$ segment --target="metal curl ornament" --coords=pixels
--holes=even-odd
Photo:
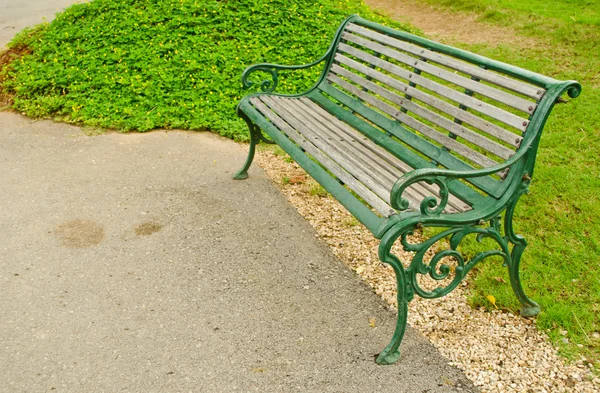
[[[249,79],[250,75],[256,72],[264,72],[270,75],[271,79],[266,79],[260,82],[258,82],[260,86],[260,91],[267,93],[273,92],[276,88],[278,84],[278,70],[275,68],[263,65],[257,65],[257,66],[248,68],[242,75],[242,84],[245,89],[249,89],[257,84]]]
[[[448,249],[435,254],[428,265],[422,264],[416,269],[411,270],[411,278],[414,290],[420,297],[429,299],[441,297],[450,292],[458,286],[464,277],[463,273],[465,261],[461,254],[457,250]],[[454,277],[450,283],[444,287],[438,287],[431,291],[424,290],[418,283],[417,274],[428,274],[433,280],[440,281],[446,279],[453,270],[446,264],[440,264],[438,273],[438,264],[442,259],[447,257],[451,257],[456,260],[458,265],[454,270]]]
[[[413,184],[423,181],[431,185],[434,184],[439,187],[439,199],[434,196],[426,196],[420,203],[419,209],[421,214],[425,216],[435,216],[440,214],[443,212],[447,205],[449,197],[449,192],[447,184],[447,179],[444,177],[421,177],[419,178],[414,178],[404,182],[397,182],[392,191],[392,195],[397,197],[392,202],[392,206],[400,211],[403,211],[409,208],[409,201],[402,196],[405,190]]]
[[[407,238],[412,234],[412,230],[401,235],[401,243],[406,251],[416,252],[410,265],[406,270],[411,290],[410,298],[416,294],[423,298],[433,299],[444,296],[457,287],[466,275],[476,264],[489,257],[496,256],[503,258],[505,264],[510,263],[510,252],[507,238],[502,236],[498,218],[490,220],[490,226],[485,228],[474,226],[448,229],[420,243],[409,243]],[[492,239],[498,244],[500,249],[484,251],[477,254],[468,260],[465,260],[462,254],[457,249],[464,238],[472,234],[477,234],[476,240],[480,242],[486,238]],[[454,272],[454,277],[448,285],[438,287],[430,291],[424,289],[419,285],[417,274],[426,275],[437,281],[446,279]],[[423,262],[425,255],[437,242],[449,237],[450,248],[436,253],[428,263]],[[441,261],[448,257],[453,258],[457,264],[454,269]]]

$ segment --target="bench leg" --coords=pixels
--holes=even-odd
[[[382,352],[376,357],[376,363],[382,365],[390,365],[399,360],[400,356],[399,347],[403,339],[406,330],[408,309],[409,294],[408,287],[408,279],[407,274],[401,262],[396,256],[391,253],[391,247],[397,238],[397,235],[391,237],[385,236],[382,240],[379,250],[379,254],[380,260],[384,263],[391,265],[394,270],[397,284],[397,320],[395,330],[392,338],[390,342]]]
[[[248,178],[248,170],[254,158],[256,145],[260,140],[261,135],[260,131],[256,125],[252,123],[250,119],[249,119],[242,113],[240,116],[245,120],[249,128],[250,140],[248,155],[243,167],[233,176],[233,179],[238,180],[243,180]]]
[[[399,360],[400,356],[399,347],[403,339],[406,329],[407,322],[408,306],[406,286],[406,274],[403,268],[397,269],[395,265],[392,265],[396,274],[397,286],[397,292],[398,312],[395,330],[391,341],[381,353],[377,356],[376,363],[382,365],[390,365]]]
[[[522,317],[531,317],[537,315],[540,311],[540,306],[535,302],[528,298],[523,289],[520,278],[520,262],[522,254],[527,245],[526,240],[521,236],[514,233],[512,225],[512,221],[514,210],[516,205],[516,201],[507,208],[505,219],[505,230],[507,238],[514,244],[511,254],[511,260],[508,266],[509,275],[512,288],[515,294],[522,306],[520,313]]]

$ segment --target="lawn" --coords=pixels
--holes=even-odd
[[[266,61],[288,64],[306,63],[318,57],[327,47],[339,22],[352,12],[398,27],[403,26],[374,14],[358,1],[345,0],[297,1],[240,0],[236,1],[184,0],[132,0],[126,1],[96,0],[70,7],[53,21],[22,33],[13,41],[11,51],[3,59],[15,58],[0,71],[1,95],[9,96],[14,109],[33,117],[44,117],[95,127],[144,131],[156,128],[178,128],[213,131],[236,140],[247,140],[246,126],[235,116],[234,109],[242,94],[239,78],[243,69],[250,64]],[[543,311],[537,321],[566,356],[584,355],[598,364],[600,360],[600,275],[600,181],[598,159],[600,148],[600,123],[598,112],[600,101],[600,29],[600,11],[596,2],[568,0],[551,2],[540,0],[526,2],[514,0],[419,0],[478,14],[483,22],[512,27],[517,34],[528,35],[540,44],[530,48],[487,45],[460,45],[482,54],[561,79],[578,79],[584,87],[581,97],[557,108],[543,134],[530,196],[523,197],[515,215],[516,229],[528,239],[530,245],[523,257],[525,268],[523,280],[532,298],[541,303]],[[494,295],[499,307],[514,310],[518,308],[503,267],[488,262],[479,266],[473,279],[472,304],[490,306],[485,296]],[[308,85],[315,74],[299,73],[283,82],[283,89],[296,90]]]

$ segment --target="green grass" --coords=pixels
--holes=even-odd
[[[159,128],[177,128],[212,131],[239,140],[247,140],[246,125],[235,116],[235,107],[244,93],[241,88],[240,76],[245,67],[258,62],[273,62],[285,64],[302,64],[316,59],[326,50],[339,23],[351,13],[357,13],[386,22],[359,2],[347,0],[298,1],[268,0],[240,0],[232,1],[198,0],[134,0],[124,1],[96,0],[88,3],[71,6],[49,24],[40,25],[19,35],[11,44],[13,48],[27,46],[33,53],[23,56],[0,74],[4,91],[14,97],[14,109],[33,117],[50,118],[97,127],[143,131]],[[282,91],[300,91],[316,80],[314,71],[296,73],[280,79]]]
[[[561,79],[577,79],[583,86],[583,95],[567,104],[556,107],[542,137],[535,174],[530,194],[522,198],[515,215],[515,229],[527,238],[529,245],[523,257],[524,270],[523,281],[531,297],[541,304],[542,312],[537,320],[538,326],[547,332],[554,343],[564,355],[573,358],[583,355],[600,368],[600,340],[594,337],[600,330],[600,115],[600,105],[600,2],[567,0],[557,1],[481,0],[423,1],[445,5],[455,10],[476,12],[482,21],[509,27],[518,34],[532,38],[538,45],[524,49],[505,45],[459,45],[487,56]],[[495,295],[499,307],[518,310],[518,305],[510,287],[505,269],[499,265],[487,262],[478,267],[473,280],[472,305],[492,308],[486,296]],[[569,332],[566,337],[560,334],[561,329]]]
[[[477,12],[483,15],[484,18],[493,15],[504,15],[513,17],[516,14],[522,14],[531,20],[535,20],[538,17],[544,17],[546,20],[551,19],[568,21],[580,24],[600,26],[600,3],[595,0],[560,0],[556,1],[548,0],[530,0],[526,1],[518,0],[425,0],[430,3],[449,7],[456,10]]]
[[[311,184],[309,191],[309,194],[312,196],[324,197],[328,195],[328,192],[319,184],[315,182],[316,183]]]
[[[353,227],[359,225],[359,221],[355,218],[353,217],[351,217],[349,218],[343,222],[344,225],[348,227]]]

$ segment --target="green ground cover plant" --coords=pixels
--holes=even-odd
[[[28,53],[4,68],[3,88],[13,99],[13,108],[32,117],[48,117],[95,127],[143,131],[159,128],[177,128],[213,131],[238,140],[247,140],[246,125],[235,116],[235,107],[242,95],[240,76],[245,67],[258,62],[273,62],[285,64],[303,64],[318,58],[327,48],[337,26],[348,14],[357,13],[386,22],[390,21],[376,15],[360,2],[347,0],[296,1],[268,0],[217,1],[213,0],[97,0],[87,3],[74,5],[58,15],[54,21],[21,33],[11,44],[12,49],[26,47]],[[304,88],[316,78],[308,72],[299,72],[282,81],[281,87],[290,91]]]
[[[525,267],[523,283],[529,288],[530,297],[542,304],[542,312],[537,320],[538,326],[547,332],[562,354],[575,359],[582,355],[595,364],[597,371],[600,364],[600,111],[600,2],[590,0],[532,1],[506,0],[420,0],[426,2],[458,11],[476,12],[480,21],[511,27],[516,34],[532,38],[537,44],[533,47],[498,45],[459,45],[487,56],[561,79],[576,79],[583,85],[583,92],[580,97],[556,108],[542,136],[531,193],[520,200],[515,217],[515,228],[530,242],[523,258]],[[503,268],[498,263],[479,264],[472,281],[472,305],[493,308],[485,296],[495,296],[497,306],[517,310],[518,305],[511,291]]]

